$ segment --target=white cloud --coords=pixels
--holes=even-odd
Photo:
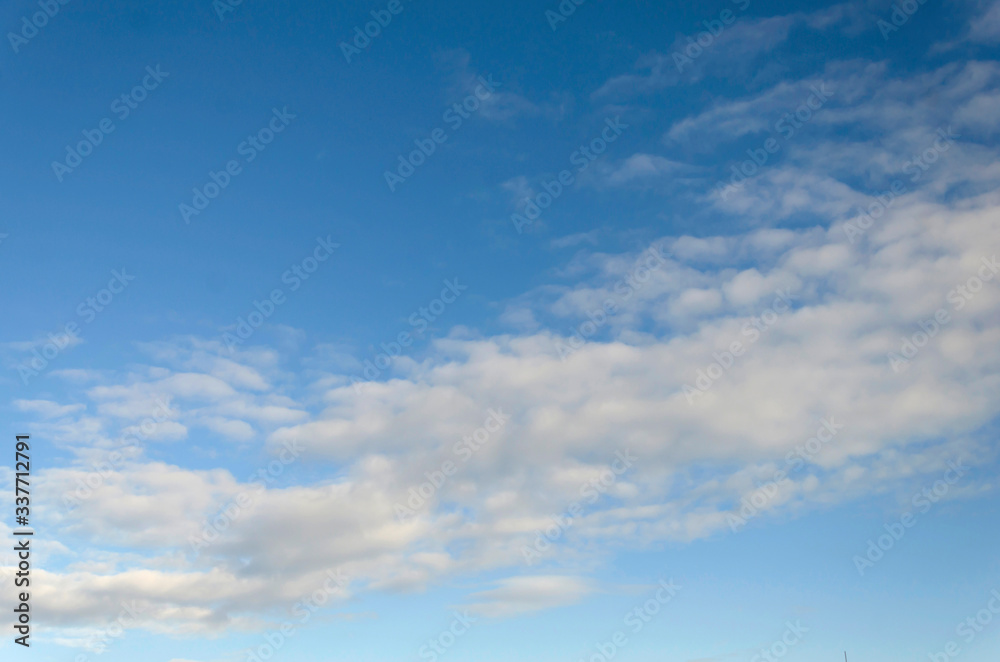
[[[498,85],[495,91],[483,101],[476,112],[476,116],[492,122],[505,122],[523,117],[542,117],[553,120],[560,120],[572,109],[573,99],[565,94],[553,94],[549,100],[539,102],[533,101],[511,89],[514,82],[493,77],[489,71],[477,71],[472,67],[470,53],[462,49],[443,52],[437,56],[440,65],[449,70],[455,80],[448,90],[449,104],[471,93],[480,84],[480,77],[489,80]]]
[[[37,598],[57,626],[98,625],[121,600],[142,598],[150,616],[140,626],[155,632],[200,632],[259,627],[267,610],[293,601],[329,569],[342,568],[356,579],[355,590],[410,590],[459,574],[524,567],[523,547],[572,502],[584,500],[585,509],[540,562],[544,566],[585,558],[593,543],[640,545],[666,540],[688,540],[727,531],[726,513],[828,417],[845,426],[827,448],[785,486],[768,511],[793,513],[871,494],[934,473],[948,457],[989,458],[976,431],[997,415],[998,387],[991,368],[1000,358],[1000,331],[990,322],[1000,304],[1000,281],[988,282],[914,358],[906,374],[893,373],[886,355],[947,301],[947,292],[976,273],[1000,230],[997,195],[982,196],[954,207],[924,201],[913,192],[868,230],[865,242],[850,245],[839,222],[827,229],[762,230],[718,239],[664,238],[673,255],[628,305],[629,324],[609,323],[606,336],[589,342],[562,362],[555,347],[560,336],[544,329],[519,336],[453,336],[435,341],[425,361],[403,360],[392,380],[355,391],[350,386],[328,387],[322,395],[323,408],[305,421],[283,424],[270,434],[269,447],[297,438],[310,468],[333,458],[329,480],[305,484],[297,462],[263,490],[223,470],[199,471],[134,457],[110,473],[72,515],[61,513],[60,498],[90,472],[85,466],[44,471],[37,496],[52,534],[150,553],[111,570],[69,570],[49,578],[59,592],[41,591]],[[593,254],[578,258],[580,282],[557,290],[556,297],[524,299],[540,315],[585,319],[587,308],[635,265],[638,252],[622,255]],[[468,599],[483,614],[500,616],[578,601],[590,590],[578,580],[513,578]],[[144,395],[163,383],[224,399],[233,395],[210,379],[173,380],[170,371],[150,370],[148,380],[90,390],[94,397]],[[208,549],[195,554],[188,541],[242,492],[253,493],[253,502]],[[797,282],[795,303],[753,344],[745,325],[773,300],[768,287]],[[736,340],[748,349],[692,406],[681,390]],[[408,520],[397,519],[395,508],[448,459],[459,468]],[[594,502],[585,501],[585,482],[600,474],[623,448],[640,461]],[[508,424],[465,461],[453,446],[482,426],[489,407],[510,415]],[[170,405],[181,421],[200,415],[200,404],[180,397]],[[762,257],[751,270],[729,266],[755,250]],[[689,320],[678,329],[679,305]]]
[[[59,405],[58,403],[46,400],[15,400],[13,405],[22,411],[34,413],[45,419],[49,419],[60,418],[85,410],[86,406],[82,404],[66,405]]]
[[[970,27],[969,36],[973,41],[985,43],[995,43],[1000,42],[1000,3],[995,1],[987,4],[983,12],[972,20]]]
[[[470,611],[489,617],[508,617],[539,610],[575,604],[595,591],[588,579],[578,577],[550,575],[512,577],[499,581],[496,588],[472,594],[468,598],[475,601],[467,606]]]
[[[788,15],[759,18],[742,15],[732,7],[736,21],[724,29],[704,48],[688,51],[689,37],[695,39],[699,36],[697,31],[687,35],[678,34],[665,53],[654,52],[639,59],[635,66],[641,73],[619,75],[607,81],[592,95],[595,100],[616,100],[652,93],[685,82],[694,82],[707,77],[746,77],[762,55],[774,50],[784,44],[793,30],[804,27],[819,31],[842,25],[847,33],[856,33],[872,24],[864,21],[856,5],[845,3],[811,13],[796,12]],[[718,20],[717,12],[704,18],[707,22]]]
[[[637,153],[614,164],[598,163],[587,179],[603,186],[629,186],[641,188],[649,188],[669,182],[683,182],[699,173],[700,169],[689,164],[669,159],[661,156],[643,153]]]

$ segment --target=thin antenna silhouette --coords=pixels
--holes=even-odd
[[[845,662],[847,662],[847,654],[845,650],[844,654],[845,658]]]

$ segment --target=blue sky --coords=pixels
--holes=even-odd
[[[1000,641],[996,432],[1000,399],[997,118],[1000,95],[1000,3],[981,1],[785,5],[748,0],[701,3],[440,3],[118,2],[16,2],[1,9],[0,81],[8,92],[0,158],[1,400],[7,435],[32,434],[34,656],[53,661],[241,662],[245,660],[677,660],[685,662],[807,660],[995,660]],[[13,504],[13,467],[2,463],[0,489]],[[30,654],[3,637],[4,656]],[[6,587],[13,562],[9,551],[0,557]],[[11,540],[13,509],[0,527]]]

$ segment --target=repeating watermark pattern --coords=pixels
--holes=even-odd
[[[400,0],[390,0],[384,9],[371,10],[371,15],[373,19],[362,26],[356,26],[353,31],[353,38],[350,43],[346,41],[340,41],[340,47],[347,62],[351,63],[353,57],[359,55],[371,45],[373,39],[382,34],[382,30],[392,22],[394,16],[401,14],[405,8]]]
[[[995,616],[1000,614],[1000,591],[993,589],[990,594],[991,598],[987,604],[974,615],[968,617],[958,624],[955,629],[956,634],[967,647],[993,622]],[[957,657],[963,650],[962,645],[955,639],[945,644],[942,651],[936,652],[929,652],[928,656],[931,662],[947,662],[952,658]]]
[[[41,374],[59,355],[63,350],[82,341],[78,334],[82,328],[75,322],[70,322],[64,325],[62,334],[48,334],[48,341],[41,344],[41,347],[31,347],[33,358],[18,366],[17,370],[24,385],[28,385],[31,379]],[[76,312],[86,325],[92,323],[129,285],[136,278],[123,268],[119,270],[112,270],[110,279],[106,288],[102,289],[93,297],[88,297],[76,307]]]
[[[217,515],[205,521],[201,534],[189,536],[189,542],[194,552],[198,552],[209,547],[215,542],[237,521],[245,514],[251,511],[256,504],[255,498],[267,490],[268,486],[284,473],[285,467],[295,462],[303,452],[297,440],[283,442],[283,448],[276,458],[250,475],[247,479],[253,491],[243,490],[221,508]]]
[[[555,11],[550,9],[545,11],[545,17],[553,31],[557,30],[560,24],[566,22],[576,11],[578,7],[584,4],[588,0],[561,0]]]
[[[216,12],[220,22],[224,22],[226,15],[235,11],[237,7],[243,4],[243,0],[213,0],[212,7]]]
[[[624,624],[633,635],[638,634],[658,615],[663,608],[673,600],[681,588],[671,580],[660,580],[657,589],[652,597],[627,612],[623,619]],[[610,662],[623,649],[629,644],[629,637],[625,629],[619,629],[605,641],[598,642],[594,647],[594,652],[585,658],[580,658],[578,662]]]
[[[404,501],[393,503],[397,519],[404,522],[426,507],[470,459],[502,433],[511,415],[490,408],[482,426],[453,444],[450,457],[422,475],[427,480],[409,488]],[[285,443],[276,458],[247,477],[246,487],[207,519],[188,541],[195,556],[211,546],[258,505],[261,496],[303,453],[296,440]],[[727,514],[727,522],[734,533],[764,511],[796,473],[812,463],[845,426],[827,415],[810,438],[784,455],[784,464]],[[384,179],[392,194],[494,96],[500,84],[481,76],[472,93],[443,112],[441,125],[413,142],[414,150],[399,154],[394,170],[385,170]],[[632,270],[615,284],[609,297],[555,347],[564,362],[624,310],[624,306],[666,265],[668,255],[655,245],[641,254]],[[255,333],[341,246],[319,236],[313,252],[281,274],[282,286],[250,304],[250,312],[236,318],[233,331],[220,334],[231,355]],[[630,126],[607,117],[600,135],[570,154],[570,166],[540,185],[543,191],[525,198],[510,219],[519,235],[536,221]],[[746,152],[749,159],[731,167],[732,177],[715,185],[722,201],[758,174],[794,135],[822,109],[832,95],[821,81],[804,102],[773,124],[773,135]],[[961,460],[948,461],[943,477],[911,497],[913,511],[883,526],[885,533],[868,540],[866,551],[852,558],[860,576],[873,567],[970,471]],[[236,146],[237,157],[192,190],[193,199],[178,206],[182,220],[189,225],[297,116],[274,108],[266,126]],[[952,307],[939,309],[887,357],[894,373],[905,371],[918,353],[1000,272],[1000,263],[984,256],[975,274],[948,292],[946,300]],[[773,328],[799,297],[781,289],[769,308],[743,325],[740,338],[713,355],[713,360],[683,392],[690,406],[709,391],[763,335]],[[585,504],[596,504],[638,460],[627,451],[618,451],[609,465],[579,488],[580,498],[537,534],[532,544],[520,548],[526,563],[533,564],[585,514]],[[80,337],[81,324],[91,324],[136,277],[114,270],[107,287],[75,308],[79,318],[31,349],[34,357],[17,369],[25,386]],[[469,288],[455,279],[445,280],[441,295],[406,318],[413,331],[403,331],[364,364],[361,376],[350,377],[355,392],[380,376]],[[70,511],[92,496],[170,416],[170,403],[157,398],[154,414],[123,432],[119,447],[91,468],[61,500]],[[247,662],[268,662],[335,594],[345,591],[351,583],[341,570],[327,571],[320,587],[296,601],[291,610],[296,619],[262,634],[255,646],[245,650]],[[579,662],[611,662],[671,603],[682,588],[671,580],[660,580],[654,592],[624,614],[622,627],[593,645]],[[739,16],[728,7],[701,24],[671,56],[679,74],[710,50]],[[1000,612],[1000,591],[993,589],[987,605],[955,626],[956,639],[946,643],[941,651],[928,653],[931,662],[949,662],[989,627]],[[65,146],[66,156],[50,165],[59,184],[77,169],[119,125],[110,115],[82,132],[83,140]],[[349,64],[372,44],[405,8],[402,0],[390,0],[338,46]],[[451,621],[417,650],[420,657],[435,662],[449,652],[479,621],[466,610],[442,617]],[[852,245],[909,190],[902,179],[896,180],[843,229]],[[103,655],[149,607],[130,601],[113,622],[85,643],[87,651]],[[119,123],[126,120],[170,74],[155,67],[130,91],[116,99],[109,107]],[[7,33],[15,55],[71,0],[38,0],[39,12],[23,17],[20,31]],[[810,632],[800,621],[786,621],[779,637],[751,657],[750,662],[779,662]],[[934,145],[905,163],[903,170],[916,183],[958,138],[951,128],[938,130]],[[902,0],[894,4],[888,20],[878,18],[877,25],[885,41],[908,21],[927,0]],[[558,6],[543,13],[553,33],[588,0],[559,0]],[[243,4],[243,0],[211,0],[220,22]],[[752,0],[731,0],[744,13]],[[88,656],[78,655],[74,662],[89,662]]]
[[[891,34],[898,31],[901,27],[907,23],[914,14],[918,11],[920,7],[926,3],[926,0],[901,0],[892,5],[892,11],[889,17],[889,22],[881,18],[876,23],[885,41],[888,41]]]
[[[918,154],[914,154],[903,166],[903,172],[910,175],[910,181],[915,183],[927,172],[954,143],[961,135],[955,133],[952,126],[940,127],[935,131],[937,136],[930,147]]]
[[[905,536],[907,530],[916,525],[920,516],[928,513],[932,507],[948,494],[952,486],[965,476],[969,469],[963,465],[963,457],[955,461],[947,461],[948,468],[940,479],[936,481],[929,487],[925,487],[911,498],[911,503],[919,512],[915,514],[909,511],[904,512],[898,521],[882,525],[885,531],[876,539],[868,539],[864,556],[857,554],[852,559],[860,576],[877,563]]]
[[[95,320],[98,314],[111,304],[116,296],[122,294],[131,282],[135,280],[135,276],[129,275],[124,267],[120,271],[116,270],[111,271],[112,278],[108,281],[107,287],[101,290],[93,297],[88,297],[78,305],[76,311],[78,316],[82,318],[85,324],[90,324]]]
[[[395,192],[397,187],[404,182],[437,151],[437,147],[444,144],[450,136],[444,128],[439,127],[432,130],[427,137],[413,140],[416,148],[407,155],[399,154],[397,158],[397,166],[395,172],[387,170],[383,173],[390,192]],[[461,101],[455,103],[443,113],[442,119],[454,133],[495,94],[496,88],[502,85],[493,80],[491,74],[487,77],[479,76],[477,87]]]
[[[728,26],[733,24],[737,17],[729,8],[721,10],[717,19],[705,20],[701,23],[706,29],[698,33],[696,37],[686,36],[687,44],[679,50],[675,50],[672,54],[672,58],[679,73],[683,73],[684,66],[692,64],[698,58],[708,49],[712,47]],[[738,7],[741,12],[745,12],[750,4],[750,0],[732,0]]]
[[[424,473],[427,481],[409,489],[405,506],[397,501],[394,505],[394,511],[399,522],[415,515],[458,471],[460,467],[469,461],[475,453],[487,444],[493,436],[501,431],[511,416],[503,413],[502,409],[490,409],[484,423],[471,434],[464,436],[452,446],[452,453],[459,461],[444,460],[437,469]]]
[[[266,632],[263,636],[265,642],[245,651],[247,655],[246,662],[265,662],[273,657],[287,642],[295,634],[299,627],[308,623],[316,612],[327,604],[334,595],[345,591],[350,583],[350,576],[338,569],[337,571],[327,570],[325,582],[311,593],[301,598],[292,608],[293,614],[298,618],[297,622],[286,621],[276,630]]]
[[[60,11],[62,6],[68,4],[71,0],[39,0],[38,5],[42,10],[33,14],[30,18],[26,16],[22,17],[22,23],[20,29],[17,33],[13,32],[8,32],[8,38],[14,53],[18,54],[21,48],[37,35],[41,29],[48,25],[50,19],[54,18]]]
[[[228,187],[234,178],[243,172],[243,164],[252,163],[297,116],[289,112],[287,105],[281,110],[272,108],[272,116],[265,127],[249,136],[237,146],[236,151],[243,159],[243,163],[238,159],[230,159],[219,172],[209,171],[208,176],[210,180],[201,187],[193,187],[191,204],[182,203],[177,207],[185,224],[189,224],[191,217],[200,215],[220,193]]]
[[[570,334],[565,342],[561,339],[556,339],[556,349],[563,363],[574,353],[583,347],[589,338],[593,336],[620,312],[621,306],[628,301],[651,280],[653,272],[657,271],[666,265],[669,254],[664,255],[662,246],[651,246],[640,256],[631,272],[615,283],[613,289],[615,296],[605,299],[601,308],[587,312],[588,320],[583,322]]]
[[[107,651],[110,645],[124,636],[127,627],[133,627],[137,624],[139,615],[145,611],[144,607],[138,605],[134,599],[130,604],[124,602],[120,603],[123,608],[114,622],[98,634],[93,636],[84,647],[94,654],[100,655]],[[74,662],[85,662],[89,660],[88,656],[80,654],[76,657]]]
[[[58,182],[62,183],[65,177],[82,164],[84,159],[91,155],[98,146],[103,143],[105,136],[110,135],[117,127],[113,119],[105,116],[98,124],[96,128],[82,130],[83,139],[75,145],[66,145],[66,157],[61,161],[52,161],[53,172]],[[164,79],[170,76],[169,72],[162,72],[159,64],[154,69],[151,65],[146,67],[147,74],[138,85],[128,92],[121,95],[110,104],[110,110],[122,121],[126,120],[152,92],[157,89]]]
[[[22,363],[16,368],[23,383],[26,387],[32,379],[40,375],[48,366],[50,362],[56,359],[63,350],[82,341],[79,336],[80,326],[75,322],[66,323],[61,332],[48,333],[46,341],[38,343],[33,343],[30,350],[33,357]]]
[[[897,374],[906,371],[917,354],[953,320],[952,313],[943,307],[936,310],[931,318],[918,322],[920,329],[907,337],[901,337],[899,352],[891,351],[886,355],[893,371]],[[984,288],[984,283],[992,281],[1000,271],[1000,266],[995,255],[988,259],[983,257],[977,273],[948,292],[945,300],[951,304],[954,311],[960,311]]]
[[[804,626],[797,620],[794,624],[789,621],[785,623],[786,628],[781,637],[773,642],[770,646],[762,649],[750,659],[750,662],[774,662],[784,657],[789,653],[790,649],[799,643],[802,639],[802,635],[809,632],[809,628]]]
[[[726,351],[712,353],[714,361],[703,370],[699,369],[693,387],[685,382],[682,390],[689,405],[693,405],[697,397],[702,396],[712,388],[716,382],[734,366],[738,358],[742,357],[749,347],[753,345],[778,322],[780,316],[791,309],[792,299],[799,298],[786,288],[785,290],[776,290],[777,296],[772,303],[759,317],[755,316],[743,325],[740,335],[747,338],[746,345],[740,341],[732,341]]]
[[[843,229],[850,243],[854,244],[858,238],[862,236],[874,225],[875,221],[883,217],[890,207],[894,204],[896,199],[909,191],[906,183],[901,179],[894,179],[888,189],[876,195],[874,200],[865,208],[858,208],[858,218],[843,224]],[[962,137],[949,128],[938,128],[936,132],[937,136],[931,146],[919,154],[915,154],[903,166],[902,171],[910,176],[910,182],[915,183],[940,159],[943,154],[949,150],[956,139]]]
[[[254,309],[245,316],[236,317],[234,332],[225,331],[221,338],[231,355],[235,352],[236,348],[249,340],[258,328],[275,314],[276,310],[288,300],[284,289],[279,287],[272,290],[270,294],[261,301],[253,300],[251,304]],[[289,286],[289,292],[297,292],[304,282],[317,272],[320,266],[330,258],[341,245],[332,241],[332,236],[325,238],[317,237],[314,251],[282,273],[281,282]]]
[[[453,618],[450,624],[435,636],[427,640],[426,644],[420,647],[418,653],[420,657],[434,662],[454,646],[458,639],[468,633],[472,625],[479,620],[471,615],[466,610],[461,613],[453,612]]]
[[[755,148],[748,148],[746,152],[750,158],[737,165],[731,165],[732,175],[727,182],[722,180],[716,184],[716,190],[722,200],[726,200],[730,194],[743,188],[748,180],[756,176],[768,162],[771,156],[780,151],[783,143],[772,135],[763,141],[762,146]],[[791,111],[786,113],[772,126],[784,141],[790,140],[804,125],[810,121],[829,99],[832,92],[826,89],[826,81],[810,86],[811,93],[804,102]]]
[[[395,341],[383,342],[379,345],[383,352],[377,353],[374,359],[365,359],[362,376],[352,375],[350,380],[355,393],[360,393],[366,383],[376,380],[390,366],[395,359],[403,355],[405,349],[413,345],[413,333],[421,337],[433,322],[443,314],[449,305],[455,303],[468,286],[462,285],[457,277],[443,281],[445,286],[438,297],[429,302],[426,306],[421,306],[406,319],[415,332],[403,331],[398,334]]]
[[[784,468],[776,470],[769,481],[764,483],[748,496],[744,496],[741,500],[739,509],[727,513],[726,520],[734,534],[751,519],[764,511],[765,506],[777,496],[783,484],[789,482],[789,476],[803,468],[817,456],[845,425],[836,423],[834,415],[820,420],[821,424],[815,435],[786,454]]]
[[[875,195],[873,200],[865,210],[859,207],[857,219],[844,223],[843,229],[850,243],[853,244],[873,226],[876,220],[880,219],[893,205],[897,199],[908,191],[903,181],[897,179],[892,182],[889,188]]]
[[[529,565],[540,558],[555,542],[561,538],[577,519],[582,516],[585,504],[593,504],[616,484],[618,478],[629,470],[637,459],[627,449],[616,451],[614,460],[601,473],[598,477],[590,479],[580,487],[579,492],[582,500],[571,503],[562,515],[550,515],[551,524],[543,530],[536,530],[536,535],[531,545],[523,545],[521,551],[525,561]]]
[[[511,221],[518,233],[522,234],[525,226],[529,225],[538,219],[544,210],[551,206],[576,180],[576,176],[583,172],[608,149],[609,145],[613,144],[630,125],[621,122],[620,115],[613,119],[609,117],[604,120],[605,126],[600,135],[572,152],[569,158],[570,164],[576,166],[576,175],[571,169],[564,169],[551,181],[545,180],[542,185],[543,191],[523,201],[523,213],[515,213],[511,215]]]

